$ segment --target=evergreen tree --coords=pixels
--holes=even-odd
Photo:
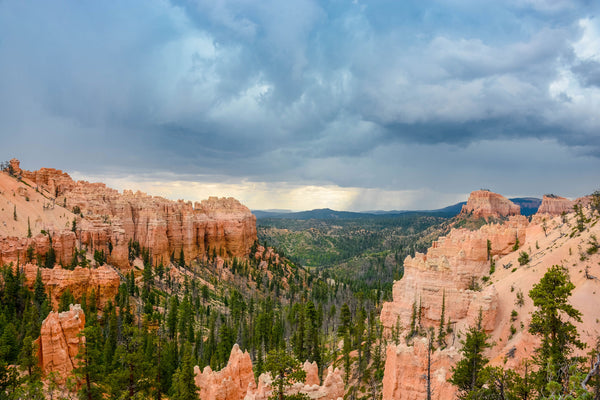
[[[296,358],[289,354],[283,349],[271,350],[267,355],[265,365],[265,370],[270,373],[273,378],[272,387],[274,388],[273,393],[270,399],[275,400],[283,400],[291,396],[285,396],[285,390],[296,382],[302,382],[306,376],[306,372],[302,369],[301,364]]]
[[[482,326],[482,315],[480,311],[476,327],[472,327],[467,331],[465,339],[461,341],[462,347],[461,352],[463,358],[452,369],[452,376],[449,381],[458,387],[458,397],[461,399],[468,399],[472,392],[475,392],[484,385],[480,376],[482,370],[489,360],[483,355],[485,349],[492,346],[487,342],[488,336],[485,332]]]
[[[19,356],[19,363],[24,370],[27,370],[29,378],[31,379],[37,368],[36,368],[39,360],[37,356],[37,349],[35,345],[31,336],[27,335],[23,340],[23,344],[20,351]]]
[[[76,376],[82,380],[82,384],[79,393],[80,400],[99,400],[103,398],[100,384],[102,376],[100,349],[102,344],[102,334],[100,328],[96,326],[90,326],[83,329],[82,336],[85,336],[85,341],[82,341],[79,346],[79,352],[77,356],[78,361],[78,365],[74,372]]]
[[[41,307],[43,303],[47,300],[47,296],[45,290],[42,278],[41,269],[38,268],[34,285],[34,300],[37,306]]]
[[[195,400],[199,399],[198,390],[194,380],[194,376],[191,347],[187,342],[183,347],[182,363],[175,373],[173,379],[171,400]]]
[[[547,271],[538,284],[534,285],[529,294],[537,310],[533,312],[529,332],[541,337],[541,344],[535,351],[534,361],[539,367],[535,380],[536,389],[542,394],[547,395],[546,385],[553,381],[563,386],[567,383],[564,373],[560,373],[561,369],[564,371],[569,369],[570,355],[575,348],[583,349],[584,345],[579,339],[579,335],[575,327],[569,320],[581,322],[581,313],[568,303],[568,299],[575,286],[570,280],[566,268],[555,264]]]
[[[440,321],[440,323],[438,333],[438,338],[437,342],[439,347],[441,348],[445,348],[446,346],[445,335],[446,337],[446,332],[444,328],[445,318],[445,289],[443,293]]]

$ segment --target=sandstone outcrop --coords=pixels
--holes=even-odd
[[[476,231],[472,231],[462,228],[452,230],[448,236],[441,237],[433,243],[427,254],[416,253],[414,257],[407,257],[404,263],[404,278],[393,285],[393,301],[383,304],[381,319],[383,326],[391,330],[399,323],[405,328],[409,325],[414,306],[420,306],[421,322],[425,327],[438,326],[441,314],[442,302],[445,302],[445,316],[460,326],[471,325],[477,318],[479,309],[483,310],[484,326],[487,330],[493,329],[496,315],[495,311],[497,294],[494,286],[489,286],[481,291],[469,290],[480,284],[480,278],[488,273],[490,268],[490,258],[510,253],[518,237],[520,244],[525,242],[528,222],[524,216],[514,216],[502,224],[489,224]],[[488,240],[490,245],[488,252]]]
[[[35,189],[35,193],[44,204],[44,210],[30,223],[42,226],[53,237],[52,246],[60,253],[56,260],[64,265],[70,263],[75,246],[87,248],[90,252],[103,250],[109,263],[122,267],[129,267],[129,242],[138,242],[141,248],[149,248],[154,261],[167,263],[173,258],[179,260],[182,250],[186,261],[215,254],[225,258],[247,256],[256,238],[256,219],[249,209],[232,198],[211,198],[198,202],[171,201],[163,198],[126,190],[121,193],[103,184],[72,180],[68,174],[56,169],[44,168],[33,172],[22,170],[23,179]],[[36,243],[45,239],[22,240],[22,235],[16,239],[10,238],[9,243],[0,242],[0,262],[22,260],[28,247],[35,241],[36,254],[44,255],[50,244]],[[44,220],[45,210],[63,210],[60,216],[64,220]],[[71,232],[73,218],[76,222],[75,232]],[[64,216],[66,209],[69,215]]]
[[[387,348],[383,382],[383,400],[419,400],[427,398],[426,380],[427,372],[427,338],[422,338],[414,341],[412,346],[401,344],[397,346],[391,345]],[[451,368],[460,358],[458,352],[453,348],[434,351],[431,355],[431,388],[433,400],[445,400],[455,398],[456,388],[447,381],[451,376]]]
[[[544,195],[543,198],[542,203],[537,211],[537,215],[541,215],[545,214],[553,216],[571,212],[573,210],[573,206],[575,202],[565,198],[553,195]]]
[[[195,380],[196,384],[200,389],[200,396],[201,400],[242,400],[246,395],[248,390],[255,387],[255,383],[250,356],[247,352],[242,352],[236,343],[232,349],[227,366],[220,371],[212,371],[208,365],[201,373],[196,365],[195,370]]]
[[[52,236],[52,244],[50,244],[50,239],[48,235],[42,234],[37,234],[36,236],[29,238],[6,236],[0,236],[0,264],[6,264],[10,262],[22,262],[27,261],[27,253],[29,248],[33,249],[32,256],[39,255],[45,256],[48,252],[51,245],[54,250],[57,263],[65,265],[69,264],[73,258],[74,250],[76,247],[76,233],[66,230],[55,232]]]
[[[214,371],[208,366],[201,372],[199,368],[195,366],[195,381],[200,390],[200,400],[267,400],[272,391],[272,380],[269,374],[261,374],[256,385],[250,355],[246,352],[242,352],[236,343],[232,349],[228,363],[221,371]],[[305,362],[303,368],[306,373],[305,383],[295,383],[286,393],[289,394],[304,393],[314,400],[336,400],[344,397],[345,389],[342,371],[331,367],[324,373],[323,385],[319,385],[318,367],[316,363]]]
[[[18,159],[14,158],[9,161],[10,168],[12,172],[15,176],[20,176],[22,175],[22,171],[20,167],[20,162]]]
[[[466,205],[464,205],[461,211],[461,215],[470,215],[476,218],[487,218],[491,217],[500,218],[516,215],[520,215],[520,207],[509,200],[502,195],[485,190],[479,190],[471,193]]]
[[[51,312],[42,324],[40,336],[37,340],[38,348],[39,364],[44,374],[56,371],[59,375],[59,381],[64,382],[73,369],[77,367],[77,363],[76,356],[79,350],[80,343],[85,341],[85,337],[80,337],[80,333],[83,329],[85,325],[85,316],[80,305],[71,305],[70,310],[62,313]]]
[[[421,328],[439,327],[443,306],[446,324],[451,320],[452,334],[446,336],[447,350],[434,352],[432,367],[434,398],[439,399],[453,398],[454,388],[445,380],[449,377],[450,367],[456,363],[456,351],[453,346],[459,346],[459,341],[455,334],[475,325],[481,311],[482,325],[488,333],[496,329],[499,299],[495,285],[485,285],[481,278],[489,274],[491,261],[512,252],[517,239],[521,245],[527,241],[528,219],[519,215],[510,217],[502,223],[487,224],[474,231],[463,228],[453,229],[448,235],[433,242],[426,254],[416,253],[414,257],[407,257],[404,262],[404,277],[393,285],[393,301],[384,303],[381,314],[381,321],[388,336],[393,333],[403,340],[410,326],[415,309]],[[410,347],[403,343],[396,346],[392,345],[388,347],[383,387],[383,399],[424,399],[426,387],[421,378],[426,368],[427,353],[423,338],[414,338]]]
[[[115,270],[105,265],[95,268],[87,268],[77,267],[73,270],[67,270],[58,266],[52,269],[40,268],[32,264],[28,264],[23,267],[23,272],[25,276],[25,284],[33,291],[38,269],[40,269],[46,292],[50,294],[50,298],[53,309],[58,309],[61,295],[68,289],[77,301],[80,301],[84,293],[88,300],[95,295],[97,307],[102,310],[108,301],[113,301],[118,293],[120,282],[120,278]]]
[[[303,367],[308,376],[304,383],[296,383],[286,390],[287,395],[301,393],[306,395],[313,400],[334,400],[343,399],[345,392],[345,387],[342,370],[330,366],[324,373],[323,385],[319,386],[318,381],[318,374],[316,384],[314,375],[316,364],[305,363]],[[272,377],[268,374],[264,373],[259,376],[258,383],[258,387],[254,390],[249,390],[244,400],[266,400],[272,395]]]

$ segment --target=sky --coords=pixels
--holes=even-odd
[[[209,196],[234,196],[252,209],[292,209],[383,210],[434,209],[465,200],[470,192],[484,187],[509,197],[554,194],[575,198],[600,188],[600,2],[588,0],[328,0],[162,0],[52,1],[0,0],[0,159],[20,158],[23,169],[60,168],[79,180],[102,181],[118,189],[136,189],[174,199],[200,200]]]

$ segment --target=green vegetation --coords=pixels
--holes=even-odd
[[[449,231],[448,218],[426,214],[408,213],[395,215],[379,215],[359,214],[341,218],[317,219],[299,219],[265,218],[258,220],[257,225],[259,240],[277,249],[295,263],[312,269],[325,279],[330,278],[348,285],[352,291],[373,298],[384,293],[389,295],[393,281],[403,277],[403,262],[406,256],[425,251],[437,237]]]
[[[524,360],[526,368],[524,374],[520,375],[511,370],[486,365],[488,361],[484,355],[485,348],[490,347],[487,335],[481,326],[481,316],[476,326],[468,329],[461,353],[463,357],[453,369],[450,381],[459,389],[459,399],[577,399],[581,400],[597,398],[583,388],[581,384],[589,370],[589,365],[583,358],[570,356],[574,350],[584,348],[576,328],[571,321],[581,322],[581,313],[569,304],[568,300],[574,287],[565,268],[555,265],[548,270],[538,284],[534,285],[529,294],[536,308],[532,315],[529,332],[541,338],[532,360]],[[586,382],[592,385],[598,395],[598,378],[593,379],[591,374]],[[511,323],[510,338],[516,333],[517,329]],[[592,360],[598,356],[598,348],[590,353]],[[514,309],[511,314],[512,321],[516,320],[518,313]],[[530,365],[538,367],[532,369]]]
[[[530,260],[529,254],[527,252],[523,251],[519,253],[519,256],[518,261],[521,266],[524,265],[528,264]]]

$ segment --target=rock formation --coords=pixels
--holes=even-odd
[[[520,214],[520,207],[501,195],[485,190],[479,190],[471,193],[466,205],[463,206],[461,214],[466,215],[471,215],[477,218],[481,217],[486,218],[493,217],[498,218],[511,216]]]
[[[28,248],[33,250],[32,256],[39,255],[45,256],[49,250],[51,245],[55,252],[56,262],[60,264],[66,265],[71,262],[76,244],[76,235],[72,231],[62,230],[53,232],[52,239],[52,244],[50,244],[50,239],[48,235],[40,234],[30,238],[22,237],[0,236],[0,264],[5,264],[10,262],[25,261],[33,261],[28,259]]]
[[[50,298],[53,309],[58,309],[61,295],[68,289],[77,301],[80,301],[84,293],[89,302],[93,294],[96,299],[96,304],[99,309],[103,309],[109,300],[112,302],[118,293],[120,282],[120,278],[115,270],[105,265],[97,268],[87,268],[77,267],[73,270],[69,270],[63,269],[59,266],[52,269],[40,268],[32,264],[28,264],[23,267],[23,272],[25,276],[25,284],[33,291],[38,269],[40,269],[46,292],[50,294]]]
[[[537,215],[547,214],[550,215],[560,215],[563,213],[570,213],[573,209],[574,202],[566,198],[553,195],[544,195],[543,198],[542,203],[537,211]]]
[[[249,390],[255,387],[255,383],[250,356],[247,352],[242,352],[236,343],[231,351],[229,360],[227,366],[220,371],[212,371],[208,365],[201,373],[196,365],[195,370],[195,380],[196,384],[200,389],[200,396],[201,400],[240,400],[244,398]]]
[[[251,360],[249,354],[240,350],[239,346],[235,344],[231,352],[227,366],[220,371],[214,371],[208,366],[201,372],[197,365],[194,370],[196,384],[200,389],[200,400],[267,400],[272,391],[271,385],[272,380],[269,374],[260,374],[258,387],[255,383]],[[316,363],[305,362],[303,368],[306,373],[305,383],[296,383],[285,393],[289,394],[304,393],[314,400],[336,400],[344,397],[345,389],[342,371],[338,369],[329,368],[324,375],[323,385],[319,385],[318,367]]]
[[[495,321],[495,306],[497,294],[494,286],[488,286],[483,291],[470,290],[481,284],[480,279],[490,271],[490,258],[510,253],[518,237],[520,244],[526,240],[527,219],[522,216],[514,216],[503,224],[489,224],[476,231],[464,229],[453,229],[448,236],[440,238],[434,242],[426,254],[416,253],[414,257],[408,256],[404,262],[404,278],[393,285],[393,301],[383,304],[381,316],[382,325],[390,330],[396,326],[399,321],[402,327],[409,326],[414,306],[420,306],[421,322],[425,327],[439,325],[442,304],[445,300],[445,316],[461,326],[472,324],[477,318],[479,309],[483,309],[484,325],[488,330],[493,329]],[[490,244],[488,253],[488,239]]]
[[[409,400],[421,400],[426,398],[427,390],[426,384],[427,368],[427,339],[421,338],[414,341],[412,346],[401,344],[397,346],[392,345],[388,346],[386,355],[385,372],[383,380],[383,400],[394,400],[398,399]],[[440,351],[433,352],[431,356],[431,384],[432,400],[445,400],[455,398],[456,388],[446,381],[451,377],[451,368],[460,358],[454,347]]]
[[[305,363],[303,367],[307,375],[304,383],[297,383],[291,386],[286,392],[286,394],[296,394],[301,393],[306,395],[313,400],[334,400],[343,399],[345,392],[345,387],[342,370],[330,366],[324,373],[323,385],[319,386],[318,381],[318,373],[315,377],[315,371],[318,371],[316,363]],[[244,400],[266,400],[272,395],[272,377],[268,374],[264,373],[259,376],[258,387],[254,390],[249,390]]]
[[[85,316],[80,305],[71,305],[70,310],[62,313],[51,312],[42,324],[40,337],[37,341],[38,346],[39,364],[44,374],[56,371],[59,375],[59,381],[64,382],[73,369],[77,367],[77,363],[76,356],[79,350],[79,346],[85,339],[79,335],[85,325]]]
[[[405,276],[393,286],[393,301],[382,305],[381,321],[389,338],[393,332],[400,344],[389,346],[383,382],[383,399],[398,400],[425,398],[426,387],[421,379],[427,362],[425,339],[415,336],[408,347],[404,342],[415,306],[420,317],[421,328],[439,327],[442,305],[444,304],[445,319],[450,318],[453,333],[446,337],[447,349],[434,351],[432,355],[432,379],[434,399],[453,398],[454,387],[445,381],[449,376],[450,367],[456,363],[456,349],[460,348],[460,341],[455,335],[474,325],[480,309],[483,317],[483,327],[491,336],[489,342],[493,345],[486,353],[492,364],[523,372],[523,359],[530,357],[539,342],[539,338],[528,334],[527,330],[534,307],[527,294],[542,277],[549,266],[556,265],[568,266],[571,280],[576,285],[569,302],[584,315],[578,326],[582,341],[592,345],[597,339],[597,322],[600,318],[600,309],[590,300],[600,289],[600,281],[589,277],[600,276],[600,255],[593,251],[587,252],[600,234],[600,225],[591,221],[583,232],[572,234],[577,217],[571,210],[564,216],[556,215],[566,202],[545,200],[547,205],[530,223],[524,216],[511,216],[500,223],[488,223],[478,230],[454,229],[445,237],[440,237],[425,254],[418,253],[404,261]],[[528,253],[530,261],[522,266],[518,260],[522,251]],[[584,215],[592,215],[588,201],[578,200],[585,208]],[[490,275],[490,260],[495,260],[495,272]],[[479,283],[481,290],[471,290],[473,281]],[[472,215],[483,214],[474,209]],[[515,246],[518,237],[519,247]]]
[[[96,250],[105,252],[109,263],[122,267],[129,266],[129,241],[138,242],[141,248],[149,248],[154,261],[167,263],[172,258],[179,260],[182,250],[187,263],[197,257],[203,257],[209,252],[225,257],[246,257],[256,239],[256,219],[249,209],[232,198],[211,198],[196,203],[168,200],[163,198],[126,190],[121,193],[102,184],[83,181],[73,181],[69,175],[59,170],[44,168],[33,172],[22,170],[23,180],[35,190],[36,202],[44,202],[44,211],[35,216],[35,226],[41,225],[52,237],[52,245],[59,254],[56,260],[64,265],[70,262],[75,247],[87,248],[91,252]],[[42,237],[25,240],[21,235],[6,241],[9,234],[3,233],[0,245],[0,262],[22,260],[28,247],[35,241],[35,253],[44,255],[50,245]],[[62,210],[59,216],[45,220],[47,210]],[[71,232],[73,218],[76,228]]]

